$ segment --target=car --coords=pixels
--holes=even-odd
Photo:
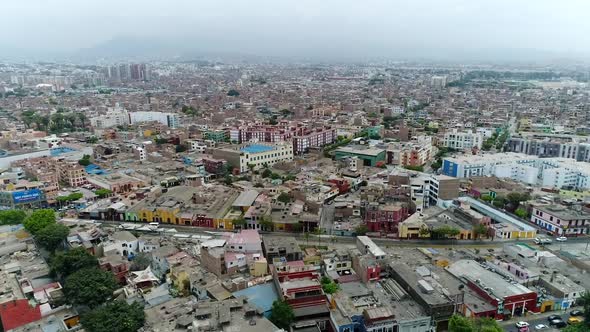
[[[558,328],[566,327],[567,325],[568,324],[561,319],[553,319],[555,320],[551,320],[549,324]]]
[[[515,324],[517,328],[519,328],[528,327],[529,325],[529,323],[528,322],[520,321]]]
[[[534,239],[534,243],[540,245],[546,244],[550,244],[552,242],[551,239],[539,237]]]
[[[570,312],[570,316],[575,316],[573,317],[582,316],[585,314],[580,310],[573,310]]]
[[[579,317],[570,317],[567,321],[568,324],[573,325],[579,324],[583,322],[583,319]]]
[[[561,236],[563,237],[558,237],[557,236],[556,241],[560,242],[564,242],[567,241],[567,237],[565,237]]]
[[[542,330],[550,328],[547,325],[543,324],[539,324],[534,326],[535,330]]]
[[[562,320],[562,318],[558,315],[551,315],[547,317],[547,320],[550,322],[554,320]]]

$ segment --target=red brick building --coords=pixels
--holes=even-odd
[[[398,224],[409,217],[409,209],[406,203],[395,202],[393,203],[384,205],[377,203],[371,203],[366,207],[364,220],[370,232],[377,232],[389,234],[394,236],[398,236]]]

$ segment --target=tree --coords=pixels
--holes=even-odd
[[[83,166],[87,166],[90,165],[91,161],[90,160],[91,156],[89,155],[85,155],[78,161],[78,165],[79,164]]]
[[[363,224],[361,224],[355,228],[355,233],[357,236],[361,236],[366,234],[369,230],[367,226]]]
[[[240,94],[237,90],[233,89],[232,89],[227,92],[228,97],[229,96],[236,97],[240,95]]]
[[[184,145],[176,145],[175,148],[175,152],[177,153],[181,153],[186,151],[187,149],[188,148]]]
[[[57,248],[61,247],[69,234],[70,230],[67,226],[57,223],[53,223],[39,230],[35,236],[35,238],[39,244],[46,249],[51,252],[55,251]]]
[[[504,330],[500,326],[497,321],[491,318],[486,317],[484,318],[480,318],[476,319],[473,321],[474,329],[475,331],[482,332],[503,332]]]
[[[68,276],[65,281],[64,292],[69,303],[75,305],[83,305],[94,308],[105,302],[111,297],[118,286],[116,280],[111,272],[102,270],[97,267],[89,267],[77,271]]]
[[[497,198],[493,200],[493,205],[497,208],[504,208],[505,204],[505,202],[503,198],[501,197],[495,197]]]
[[[480,199],[485,202],[489,202],[488,203],[492,201],[494,199],[488,194],[484,194],[482,195],[481,195]]]
[[[92,136],[90,137],[85,141],[90,144],[94,144],[98,143],[98,138],[96,136]]]
[[[142,252],[134,256],[130,266],[130,270],[133,271],[138,271],[145,270],[151,263],[151,258],[150,254]]]
[[[290,326],[293,322],[295,318],[294,313],[292,309],[286,301],[275,300],[272,305],[271,309],[271,313],[269,319],[272,323],[278,327],[288,331],[290,330]]]
[[[40,210],[35,210],[32,214],[25,219],[23,224],[24,224],[25,229],[34,235],[39,231],[47,226],[56,222],[55,212],[50,209],[38,209]]]
[[[590,290],[586,290],[577,301],[577,303],[583,306],[584,310],[583,309],[584,315],[584,324],[589,327],[590,327]]]
[[[483,224],[478,224],[474,226],[473,231],[477,239],[478,238],[482,238],[480,237],[488,234],[488,228]]]
[[[457,315],[453,315],[449,320],[449,332],[473,332],[473,327],[472,323],[468,318],[461,316]]]
[[[427,227],[421,227],[418,232],[420,237],[426,237],[431,236],[430,232],[431,233],[429,228]]]
[[[321,281],[323,291],[327,294],[332,294],[336,293],[339,289],[339,285],[337,284],[333,281],[328,278],[324,277],[323,277]],[[324,278],[328,279],[327,280],[327,283],[326,281]]]
[[[99,189],[97,189],[94,193],[100,198],[104,198],[111,195],[112,193],[112,191],[107,189],[101,188]]]
[[[272,175],[272,171],[271,170],[267,168],[266,170],[265,168],[261,175],[263,179],[264,178],[267,178],[271,176]]]
[[[408,165],[404,166],[404,168],[410,170],[415,171],[422,172],[424,171],[424,167],[422,166],[417,166]]]
[[[50,257],[49,263],[52,273],[64,279],[71,274],[81,269],[92,267],[98,267],[98,262],[97,258],[88,253],[83,247],[78,247],[67,251],[61,251],[56,253]]]
[[[273,218],[269,215],[264,215],[260,218],[262,219],[259,221],[260,228],[267,231],[272,231],[274,227],[273,228],[274,225],[272,219]]]
[[[291,198],[290,195],[284,192],[281,192],[277,198],[277,201],[281,202],[285,204],[287,204],[291,202]]]
[[[0,225],[15,225],[23,223],[26,217],[26,213],[22,210],[18,210],[14,209],[15,210],[0,210]]]
[[[515,210],[515,214],[521,218],[526,219],[526,218],[528,214],[527,210],[523,208],[518,208]]]
[[[120,332],[134,332],[139,330],[145,323],[145,314],[143,308],[139,303],[135,302],[131,304],[127,304],[125,301],[117,300],[81,315],[81,323],[85,330],[89,332],[115,331]]]
[[[239,226],[239,229],[244,229],[247,223],[243,216],[241,216],[236,219],[232,220],[232,224],[234,229],[238,229],[235,227]]]

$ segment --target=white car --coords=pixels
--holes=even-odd
[[[543,330],[548,328],[548,326],[544,324],[537,324],[539,325],[535,325],[535,330]]]
[[[529,325],[529,323],[528,322],[520,321],[515,324],[517,328],[519,328],[528,327]]]
[[[565,237],[561,236],[563,237],[558,237],[557,236],[556,241],[563,242],[567,241],[567,237]]]

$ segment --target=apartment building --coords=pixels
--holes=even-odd
[[[129,113],[129,123],[133,124],[145,122],[152,122],[154,121],[173,129],[180,127],[180,120],[177,114],[173,113],[158,112],[150,111],[140,111],[138,112],[133,112]]]
[[[483,142],[483,134],[471,131],[473,130],[460,131],[456,129],[452,129],[451,131],[444,134],[441,144],[445,147],[460,150],[470,150],[474,148],[481,149]]]
[[[117,104],[116,103],[115,107],[108,107],[106,114],[99,115],[94,117],[90,118],[90,123],[93,128],[97,128],[101,129],[127,125],[129,124],[129,115],[127,110]]]
[[[586,234],[590,234],[590,212],[581,206],[547,205],[533,206],[532,214],[530,221],[556,235],[563,236],[580,236]]]
[[[212,149],[212,154],[214,158],[227,160],[227,162],[242,173],[249,171],[251,166],[255,169],[259,169],[266,166],[271,166],[280,162],[289,162],[293,161],[293,145],[289,142],[282,142],[284,143],[268,144],[250,144],[242,146],[239,148],[218,148]]]

